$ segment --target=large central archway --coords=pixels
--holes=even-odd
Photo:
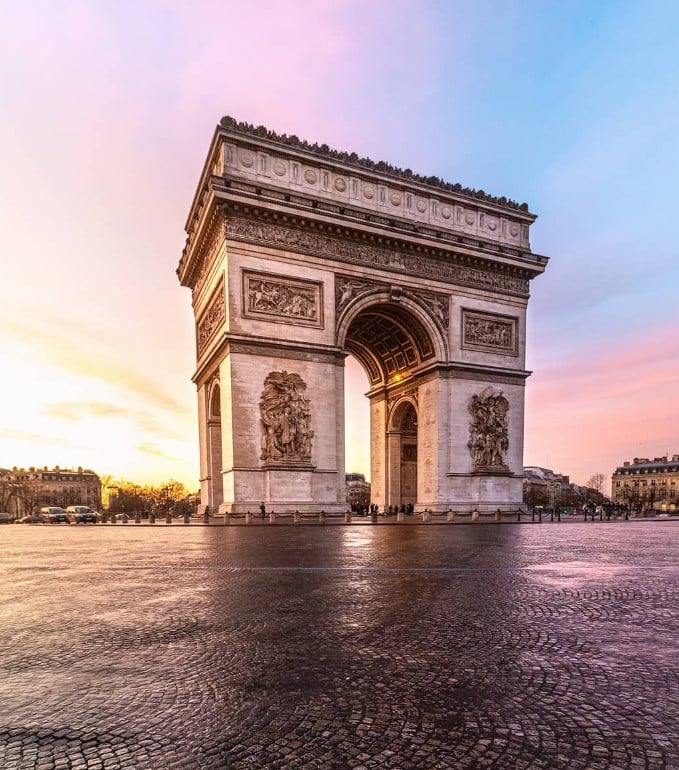
[[[353,355],[363,367],[368,378],[370,389],[367,395],[370,400],[370,457],[372,501],[385,509],[410,504],[417,510],[426,506],[426,501],[418,500],[419,477],[425,469],[418,467],[418,383],[426,372],[430,380],[436,377],[435,362],[444,358],[445,342],[424,309],[416,299],[401,291],[395,295],[379,290],[371,291],[364,285],[358,288],[369,291],[362,294],[358,291],[344,304],[342,316],[338,320],[338,345]]]
[[[198,391],[202,503],[226,512],[248,512],[264,505],[277,511],[345,511],[344,364],[348,353],[361,363],[369,380],[371,479],[373,501],[384,507],[412,503],[416,509],[492,510],[522,505],[525,323],[530,281],[544,270],[547,258],[531,253],[528,230],[535,218],[524,205],[476,192],[287,137],[225,119],[218,125],[186,224],[187,242],[177,271],[182,284],[191,288],[196,326],[196,370],[193,377]]]

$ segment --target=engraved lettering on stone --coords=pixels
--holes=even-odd
[[[284,371],[271,371],[265,380],[260,402],[260,417],[263,430],[261,452],[261,460],[272,462],[295,462],[310,463],[314,432],[310,429],[310,403],[305,394],[307,385],[298,374]]]
[[[499,352],[505,354],[516,354],[516,340],[517,318],[501,317],[463,311],[463,347],[475,349],[484,349],[490,352]]]
[[[198,325],[197,336],[197,340],[198,354],[200,355],[217,330],[224,322],[226,317],[225,312],[225,297],[223,284],[210,304],[205,314]]]
[[[471,418],[470,422],[468,446],[475,470],[492,469],[506,469],[505,459],[509,444],[508,437],[508,424],[509,402],[501,392],[496,392],[490,385],[480,393],[473,395],[468,408]]]

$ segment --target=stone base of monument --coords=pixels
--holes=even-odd
[[[473,468],[472,475],[475,476],[511,476],[512,474],[511,470],[505,465],[495,465],[491,466],[483,465],[478,465]]]

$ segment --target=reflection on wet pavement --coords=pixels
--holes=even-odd
[[[73,768],[218,770],[224,768],[392,768],[434,770],[465,768],[679,769],[677,626],[678,528],[674,523],[628,522],[618,524],[260,528],[3,527],[0,532],[3,590],[0,596],[0,766],[5,770]]]

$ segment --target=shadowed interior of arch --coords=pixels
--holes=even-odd
[[[397,304],[383,304],[363,310],[354,318],[349,327],[344,346],[360,361],[366,370],[371,387],[415,368],[434,355],[434,349],[429,335],[419,320],[411,313]]]

